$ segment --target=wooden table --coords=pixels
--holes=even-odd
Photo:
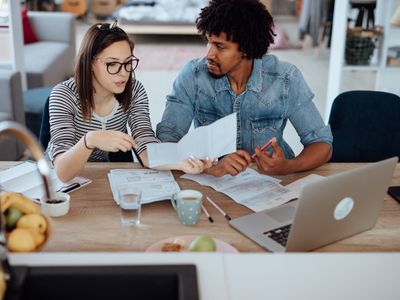
[[[71,193],[71,209],[67,216],[52,219],[54,224],[54,234],[43,250],[51,252],[85,251],[137,251],[141,252],[154,243],[165,238],[184,235],[196,235],[205,233],[233,245],[241,252],[263,252],[267,251],[232,228],[228,223],[208,202],[203,202],[214,218],[214,223],[210,223],[203,213],[197,226],[186,226],[180,224],[176,213],[172,207],[169,200],[152,203],[142,206],[142,225],[138,227],[125,227],[120,224],[120,210],[113,200],[107,175],[110,169],[132,168],[132,163],[88,163],[82,175],[93,180],[91,184],[81,189]],[[363,251],[400,251],[400,205],[388,195],[377,224],[373,229],[316,250],[321,252],[340,251],[350,252]],[[213,199],[233,218],[252,213],[249,209],[236,203],[227,196],[208,187],[202,186],[192,181],[180,178],[182,172],[173,172],[181,189],[196,189],[209,196]],[[325,176],[362,165],[358,163],[330,163],[310,172],[299,173],[281,177],[283,185],[312,173],[319,174]],[[392,184],[400,185],[400,164],[398,164],[393,178]],[[12,165],[16,162],[0,162],[0,170]]]

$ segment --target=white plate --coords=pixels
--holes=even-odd
[[[184,245],[181,249],[180,252],[188,252],[188,248],[190,244],[197,236],[195,235],[189,235],[185,236],[179,236],[167,238],[163,240],[157,242],[147,248],[145,252],[162,252],[162,247],[164,243],[173,243],[176,239],[183,240],[185,244]],[[214,238],[213,238],[216,244],[216,252],[233,253],[239,253],[239,251],[231,245],[221,240]]]

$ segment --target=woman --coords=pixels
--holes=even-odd
[[[141,83],[134,78],[133,73],[139,61],[133,54],[134,45],[125,32],[114,21],[113,25],[104,23],[91,26],[84,37],[77,58],[74,77],[57,85],[51,93],[49,106],[51,138],[47,149],[47,153],[54,165],[58,177],[63,181],[68,181],[80,174],[87,161],[109,161],[108,152],[126,151],[135,150],[144,165],[148,166],[146,144],[158,142],[152,129],[149,116],[148,97]],[[205,163],[195,158],[191,157],[177,165],[160,166],[160,169],[178,169],[188,173],[199,173],[212,164],[207,159]],[[132,136],[127,133],[127,129],[131,131]]]

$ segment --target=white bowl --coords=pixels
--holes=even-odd
[[[70,195],[66,193],[62,192],[59,192],[55,193],[55,199],[53,200],[61,200],[64,202],[58,203],[49,203],[45,202],[41,203],[41,211],[45,214],[52,217],[57,217],[65,215],[69,212],[70,204]]]

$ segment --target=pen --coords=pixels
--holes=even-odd
[[[212,200],[207,195],[206,198],[220,213],[229,221],[231,220],[231,217],[225,212]]]
[[[204,206],[205,205],[201,205],[202,209],[208,218],[211,223],[213,222],[213,220],[211,216]]]
[[[138,161],[143,168],[144,166],[144,165],[139,155],[134,147],[132,147],[132,150],[134,154],[138,160]]]
[[[69,185],[64,187],[60,188],[58,191],[62,192],[67,193],[75,189],[80,187],[81,185],[78,183],[73,183]]]
[[[262,146],[260,150],[262,151],[269,147],[270,145],[271,147],[272,141],[271,139],[270,141],[269,141],[265,144]],[[255,152],[252,156],[253,160],[257,155]]]

